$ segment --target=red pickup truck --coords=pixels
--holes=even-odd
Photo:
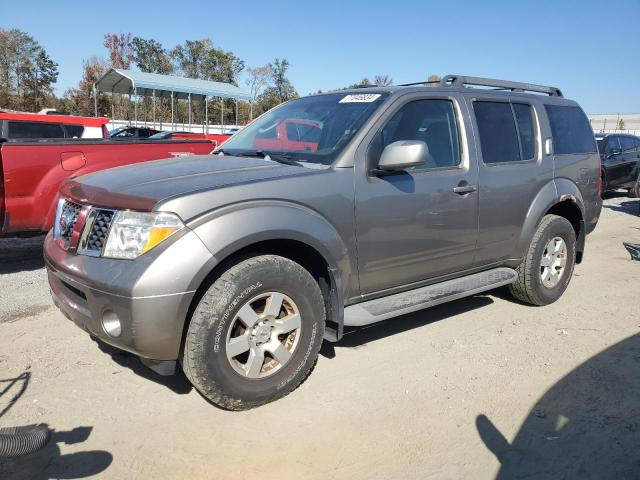
[[[210,154],[217,143],[207,140],[117,140],[77,140],[0,141],[0,235],[38,233],[47,231],[51,228],[55,213],[55,202],[60,184],[68,177],[74,177],[113,167],[152,160],[195,154]]]

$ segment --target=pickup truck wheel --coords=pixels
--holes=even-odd
[[[576,236],[572,224],[566,219],[556,215],[546,215],[542,220],[535,233],[524,260],[516,269],[518,276],[518,280],[509,286],[511,294],[517,299],[529,304],[541,306],[555,302],[565,291],[572,275],[575,263],[576,245]]]
[[[324,301],[318,284],[308,271],[298,264],[286,258],[273,255],[263,255],[244,260],[223,273],[205,293],[195,309],[186,336],[182,363],[186,375],[194,386],[210,401],[224,409],[243,410],[261,405],[282,397],[294,390],[310,373],[314,365],[323,339],[325,318]]]

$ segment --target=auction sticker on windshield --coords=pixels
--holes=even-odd
[[[338,103],[369,103],[374,101],[379,98],[382,94],[353,94],[343,97]]]

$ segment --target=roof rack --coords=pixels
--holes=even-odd
[[[482,86],[495,87],[499,89],[503,89],[510,90],[514,92],[535,92],[548,94],[550,96],[563,97],[561,90],[559,88],[534,84],[491,79],[485,78],[450,74],[442,78],[439,83],[440,86],[456,86],[463,87],[467,85],[476,86]]]

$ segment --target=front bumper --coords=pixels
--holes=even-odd
[[[168,245],[160,245],[133,261],[76,255],[65,251],[49,234],[45,241],[44,254],[53,301],[63,314],[81,328],[110,345],[133,353],[141,357],[156,360],[174,360],[178,358],[183,331],[191,303],[198,287],[215,264],[214,258],[194,233],[188,230],[167,241]],[[121,334],[116,337],[109,335],[103,327],[102,320],[105,314],[112,317],[114,313],[121,323]]]

